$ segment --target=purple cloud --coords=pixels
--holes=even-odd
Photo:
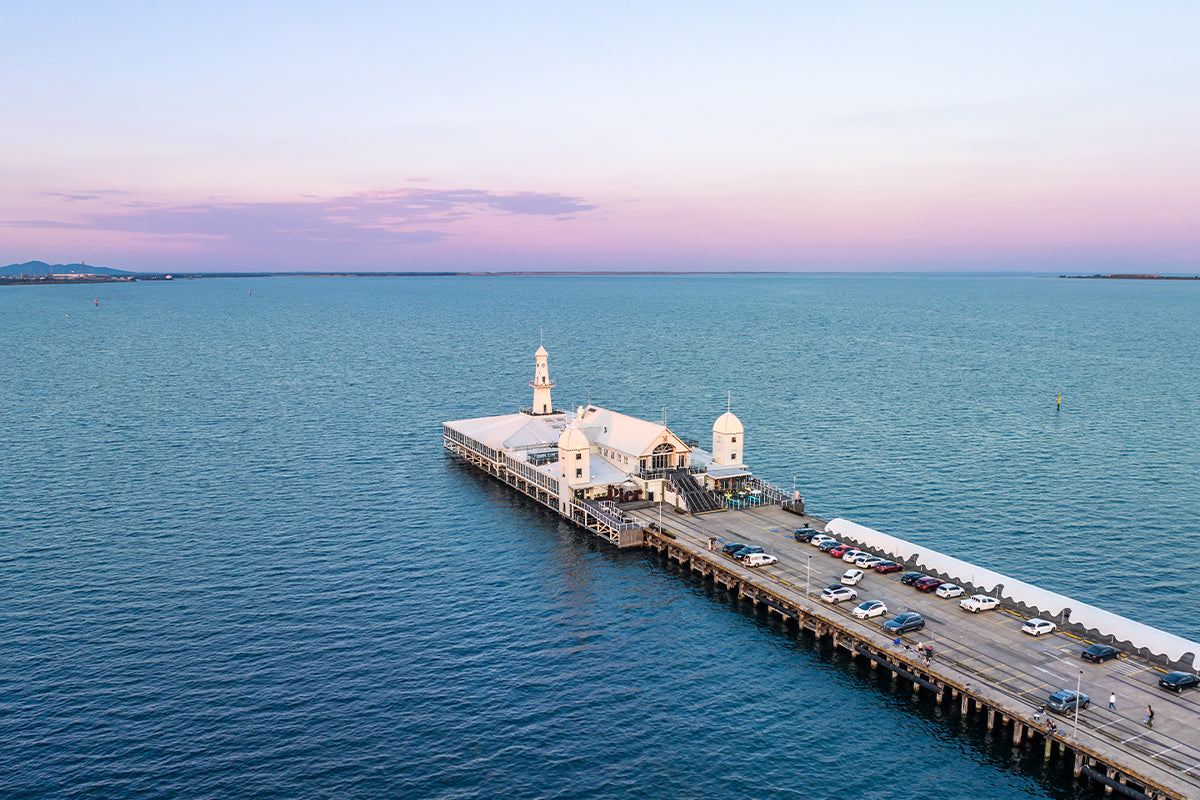
[[[93,212],[74,222],[47,220],[0,221],[2,225],[11,227],[72,229],[135,233],[198,239],[219,238],[253,246],[286,237],[292,242],[349,243],[371,246],[438,242],[453,234],[441,228],[455,222],[483,214],[548,216],[561,220],[597,208],[579,198],[553,193],[524,192],[502,193],[471,189],[439,190],[409,188],[397,190],[366,192],[342,197],[271,203],[243,203],[220,201],[184,206],[126,206],[124,211]],[[84,196],[61,195],[73,199],[91,199]]]
[[[56,197],[70,201],[82,201],[99,199],[101,195],[95,194],[74,194],[59,192],[44,192],[44,196]]]

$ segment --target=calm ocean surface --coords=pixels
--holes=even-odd
[[[558,406],[594,402],[667,424],[705,442],[728,397],[746,428],[746,458],[762,476],[789,490],[794,480],[815,515],[846,518],[932,546],[1197,640],[1200,636],[1197,504],[1200,486],[1200,283],[937,276],[718,276],[712,277],[274,278],[0,289],[0,796],[8,798],[693,798],[1086,798],[1059,763],[1047,765],[793,632],[642,552],[619,552],[442,454],[441,421],[511,411],[529,402],[534,353],[542,327]]]

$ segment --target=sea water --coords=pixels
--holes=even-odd
[[[621,552],[442,453],[441,421],[510,412],[530,401],[534,349],[547,346],[556,406],[599,403],[707,442],[713,421],[730,407],[746,427],[745,458],[765,480],[802,493],[812,514],[852,519],[1197,640],[1196,501],[1200,468],[1200,282],[1068,280],[1039,276],[657,276],[345,278],[286,277],[3,288],[0,300],[0,792],[6,798],[557,798],[1088,797],[1063,763],[1020,750],[844,656],[641,551]]]

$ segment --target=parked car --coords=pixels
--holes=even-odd
[[[865,554],[857,557],[853,562],[856,566],[865,570],[873,569],[876,565],[883,562],[883,559],[874,556],[870,554]]]
[[[1085,693],[1064,689],[1051,694],[1046,703],[1046,709],[1060,713],[1067,713],[1075,710],[1077,704],[1081,711],[1087,708],[1090,702],[1089,696]]]
[[[974,613],[994,609],[999,606],[999,599],[985,595],[979,594],[960,600],[959,606],[965,610]]]
[[[865,573],[860,569],[855,568],[846,571],[841,577],[840,582],[844,585],[857,585],[862,579]]]
[[[1081,653],[1081,659],[1096,663],[1118,658],[1122,653],[1118,648],[1108,645],[1102,644],[1093,644],[1086,648]]]
[[[854,563],[856,559],[860,557],[860,556],[869,555],[863,551],[856,549],[850,549],[841,556],[843,561],[849,563]]]
[[[749,555],[763,553],[764,549],[760,546],[746,546],[732,554],[733,558],[739,561],[744,561]]]
[[[884,630],[897,635],[909,632],[923,629],[925,626],[925,620],[919,613],[913,612],[907,612],[898,615],[883,625]]]
[[[846,586],[836,585],[831,585],[822,591],[820,596],[821,600],[834,605],[846,600],[853,600],[857,599],[857,591]]]
[[[1182,693],[1185,688],[1197,688],[1200,684],[1200,676],[1180,671],[1174,671],[1164,675],[1157,684],[1162,688],[1172,690],[1178,693]]]
[[[747,546],[745,543],[735,542],[731,542],[726,544],[721,548],[721,552],[726,555],[731,556],[736,552]]]
[[[927,576],[922,573],[918,572],[906,572],[899,577],[902,584],[909,585],[913,585],[918,580]]]
[[[961,597],[965,592],[962,588],[954,584],[948,583],[944,583],[936,588],[935,593],[938,597],[947,598]]]
[[[794,539],[797,541],[807,543],[815,536],[820,535],[819,532],[809,528],[804,528],[798,529],[794,532]]]
[[[823,552],[828,552],[832,549],[841,545],[841,543],[834,539],[830,538],[822,541],[816,546]]]
[[[866,619],[877,616],[881,616],[887,613],[887,606],[881,601],[867,601],[862,603],[851,611],[852,615],[861,619]]]
[[[915,581],[912,585],[919,591],[924,592],[931,592],[945,583],[943,580],[930,576],[925,576]]]
[[[754,553],[748,555],[742,559],[743,564],[748,567],[758,567],[765,566],[777,563],[778,559],[776,556],[764,553]]]
[[[873,567],[873,568],[877,573],[886,574],[895,572],[899,572],[903,570],[903,566],[895,561],[885,560]]]
[[[824,541],[834,541],[833,537],[823,533],[818,533],[809,539],[809,544],[815,547],[819,547]]]
[[[1055,623],[1046,620],[1036,619],[1029,619],[1024,622],[1020,630],[1022,632],[1032,636],[1038,636],[1055,631],[1056,627]]]
[[[840,559],[845,553],[852,549],[852,546],[847,544],[839,544],[836,546],[831,548],[827,551],[830,556]]]

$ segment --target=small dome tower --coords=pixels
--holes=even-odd
[[[713,427],[713,440],[712,451],[714,463],[724,466],[742,466],[744,462],[744,433],[742,424],[736,416],[728,411],[717,419]]]
[[[586,484],[590,481],[590,442],[584,430],[579,427],[579,416],[563,430],[558,442],[560,479],[564,485],[573,489]]]

